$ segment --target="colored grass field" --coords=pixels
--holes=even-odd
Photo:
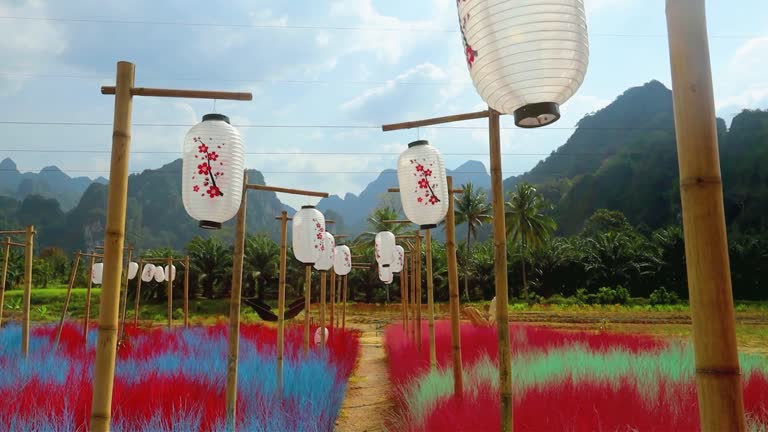
[[[168,330],[163,329],[145,330],[127,328],[128,343],[118,351],[113,404],[113,431],[204,431],[224,429],[226,371],[227,367],[227,330],[224,325]],[[303,327],[286,328],[286,360],[284,366],[284,396],[281,401],[276,397],[275,362],[276,330],[260,325],[242,325],[239,357],[237,429],[251,431],[298,430],[307,431],[331,431],[341,405],[347,382],[355,363],[359,349],[359,334],[337,330],[331,336],[326,354],[316,346],[305,359],[302,353]],[[89,331],[87,344],[78,325],[66,325],[58,351],[52,351],[56,326],[46,325],[33,329],[28,360],[20,356],[20,326],[10,325],[0,330],[0,431],[87,431],[92,393],[92,376],[96,337],[95,328]]]
[[[698,431],[699,423],[692,348],[686,344],[646,336],[606,333],[561,331],[531,326],[512,325],[511,332],[513,359],[514,418],[515,431]],[[500,422],[498,389],[497,344],[495,328],[466,324],[461,327],[465,390],[463,399],[454,398],[448,321],[438,321],[435,326],[439,368],[429,371],[428,332],[424,325],[421,353],[399,325],[388,326],[385,335],[388,364],[398,411],[390,426],[393,431],[498,431]],[[745,400],[750,430],[760,432],[768,431],[768,363],[764,357],[741,355]]]

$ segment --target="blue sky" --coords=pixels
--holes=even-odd
[[[366,126],[483,109],[483,104],[470,82],[464,61],[453,0],[340,0],[320,1],[232,0],[225,2],[190,0],[6,0],[0,3],[0,121],[112,123],[113,98],[99,94],[99,86],[113,84],[116,60],[128,60],[137,64],[137,86],[252,91],[254,102],[218,101],[215,108],[241,125]],[[394,168],[398,153],[416,137],[427,138],[443,152],[450,169],[471,158],[487,162],[488,147],[484,121],[462,123],[475,129],[434,128],[384,133],[374,128],[291,127],[241,128],[249,153],[247,167],[262,170],[269,184],[320,190],[338,194],[357,193],[383,169]],[[564,117],[552,128],[527,130],[513,129],[511,119],[502,119],[505,176],[524,172],[566,140],[579,118],[606,105],[627,88],[656,79],[670,86],[664,0],[585,0],[590,34],[590,63],[585,82],[575,96],[562,107]],[[768,108],[768,11],[763,0],[725,1],[707,1],[711,54],[718,114],[728,119],[743,108]],[[22,125],[0,124],[0,159],[10,155],[24,172],[55,164],[71,175],[108,176],[111,126]],[[186,126],[133,128],[131,171],[155,168],[178,157]],[[177,99],[135,98],[134,123],[192,125],[213,108],[212,102]],[[305,199],[282,196],[283,200],[295,206],[305,203]],[[265,154],[277,152],[306,154]]]

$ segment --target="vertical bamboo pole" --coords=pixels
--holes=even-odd
[[[463,370],[461,352],[460,327],[460,304],[457,253],[455,230],[454,195],[453,190],[453,180],[451,176],[447,176],[447,185],[449,192],[448,210],[446,218],[446,249],[448,273],[449,297],[451,332],[452,361],[454,381],[454,395],[460,398],[463,394]]]
[[[83,336],[85,340],[84,342],[87,346],[87,338],[88,326],[90,319],[91,293],[93,280],[93,269],[95,262],[95,257],[91,256],[89,262],[89,277],[87,282],[87,286],[85,302],[84,310],[83,329]]]
[[[64,322],[69,304],[70,303],[72,290],[75,282],[80,260],[80,253],[79,249],[76,253],[74,262],[70,277],[62,313],[58,327],[55,341],[54,350],[58,347],[60,340],[62,332]]]
[[[90,431],[95,432],[108,432],[110,428],[112,397],[116,352],[120,280],[125,228],[129,161],[132,101],[131,90],[134,84],[135,66],[128,62],[118,62],[115,91],[115,106],[110,170],[107,203],[107,218],[105,230],[105,239],[103,280],[100,307],[99,329],[94,372]]]
[[[10,257],[10,244],[11,240],[10,237],[7,237],[5,242],[4,253],[4,258],[3,265],[2,274],[0,282],[0,329],[2,326],[2,321],[4,306],[4,300],[5,290],[7,275],[8,266]]]
[[[340,275],[337,282],[338,286],[337,287],[337,297],[336,301],[338,309],[342,309],[343,287],[343,281],[345,276]],[[342,310],[339,310],[336,313],[336,326],[337,328],[341,327]]]
[[[348,288],[348,275],[344,275],[342,280],[343,286],[343,303],[342,318],[342,322],[341,324],[342,330],[345,330],[346,320],[347,298]]]
[[[22,351],[25,358],[28,356],[30,327],[31,309],[32,270],[33,256],[33,242],[35,231],[34,226],[30,225],[26,227],[25,238],[25,264],[24,281],[23,304],[23,316],[22,339]]]
[[[144,264],[143,260],[140,260],[139,263],[138,279],[137,284],[137,288],[135,296],[134,313],[134,327],[138,326],[139,313],[140,295],[141,290],[142,280],[141,276]]]
[[[666,7],[679,168],[686,260],[692,321],[700,420],[702,431],[745,431],[744,406],[736,339],[735,322],[724,211],[712,82],[706,23],[704,0],[667,0]]]
[[[434,304],[433,281],[432,256],[432,246],[431,229],[426,229],[425,234],[426,273],[427,291],[428,317],[429,345],[429,350],[430,366],[433,370],[437,368],[436,350],[434,320]]]
[[[416,279],[417,281],[416,272],[416,259],[415,246],[411,256],[410,299],[411,316],[410,331],[411,340],[415,343],[416,341],[416,327],[417,323],[416,310]]]
[[[189,256],[186,256],[184,263],[185,268],[184,283],[184,302],[183,306],[184,310],[184,327],[188,329],[189,323],[189,275],[190,269]]]
[[[239,341],[242,279],[244,256],[244,248],[246,229],[247,187],[242,190],[241,206],[237,214],[235,238],[234,242],[232,284],[230,300],[229,327],[228,337],[229,347],[227,370],[226,401],[226,422],[228,430],[234,431],[236,427],[237,379],[239,352]],[[248,176],[245,172],[243,184],[247,186]]]
[[[277,363],[276,367],[277,393],[279,399],[282,399],[283,385],[283,366],[284,344],[284,322],[285,300],[286,271],[287,261],[287,223],[288,219],[286,210],[281,212],[281,236],[280,251],[279,274],[278,311],[277,338]]]
[[[167,304],[168,326],[169,331],[172,327],[173,311],[172,300],[173,290],[173,279],[171,276],[172,272],[173,260],[171,257],[168,257],[167,262],[167,268],[168,270],[166,276],[167,284],[166,288],[167,292]]]
[[[335,295],[336,291],[335,287],[336,281],[336,274],[334,269],[331,269],[330,274],[330,310],[329,325],[332,331],[334,327],[334,321]]]
[[[399,278],[400,290],[402,309],[402,321],[403,331],[407,333],[407,321],[408,323],[407,305],[408,279],[407,275],[408,269],[406,256],[403,259],[403,266],[400,273]]]
[[[304,323],[304,342],[303,351],[305,356],[307,356],[309,352],[310,340],[310,323],[311,301],[310,297],[311,293],[311,271],[312,265],[308,263],[305,267],[305,300]]]
[[[321,343],[322,348],[325,349],[326,342],[325,331],[325,320],[326,298],[326,272],[322,271],[320,274],[320,294],[321,298],[320,317],[320,321]]]
[[[129,269],[132,257],[132,253],[133,249],[130,246],[128,249],[128,255],[126,263],[124,281],[124,289],[122,299],[121,323],[119,337],[121,339],[123,338],[126,318],[127,310],[128,285],[129,281],[128,275],[129,273]]]
[[[422,302],[422,284],[421,261],[421,231],[419,230],[416,235],[416,301],[414,305],[416,309],[416,334],[417,350],[421,353],[422,345],[422,320],[421,316]]]
[[[489,128],[491,187],[492,191],[494,255],[494,259],[496,302],[496,318],[498,330],[498,352],[500,388],[501,430],[504,432],[513,431],[513,409],[510,338],[509,334],[508,307],[507,260],[506,251],[506,235],[503,190],[503,180],[501,166],[501,153],[499,113],[489,107]]]

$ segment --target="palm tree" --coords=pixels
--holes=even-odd
[[[259,299],[264,300],[265,295],[264,291],[269,282],[274,280],[278,277],[279,267],[279,258],[280,248],[271,238],[262,234],[257,235],[248,235],[245,241],[245,260],[244,265],[249,283],[249,295],[256,295]]]
[[[400,217],[399,213],[394,207],[387,205],[374,209],[367,220],[368,226],[368,231],[362,233],[354,240],[364,242],[372,242],[378,232],[385,231],[389,231],[397,235],[403,233],[408,226],[404,224],[389,224],[384,222],[388,220],[395,220]]]
[[[190,258],[190,266],[196,277],[197,283],[203,286],[203,296],[207,298],[213,298],[215,294],[214,287],[218,284],[227,284],[227,276],[231,275],[232,257],[232,252],[219,239],[214,237],[205,239],[198,236],[191,240],[187,247]]]
[[[455,203],[456,225],[467,223],[466,254],[468,264],[471,253],[471,248],[470,243],[472,238],[477,239],[478,230],[483,224],[492,220],[491,211],[486,192],[481,188],[476,189],[472,183],[462,185],[463,192]],[[468,281],[469,277],[469,265],[465,263],[464,270],[464,289],[465,299],[469,301]]]
[[[536,248],[543,245],[556,229],[556,224],[552,218],[543,213],[551,207],[537,191],[533,186],[527,183],[520,183],[515,192],[510,193],[510,200],[505,203],[506,210],[505,215],[507,235],[514,243],[519,241],[522,259],[522,298],[527,298],[528,292],[525,261],[525,251],[529,248]]]

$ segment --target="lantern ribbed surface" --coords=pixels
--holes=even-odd
[[[163,267],[159,265],[155,267],[153,276],[155,281],[158,282],[162,282],[165,280],[166,276]]]
[[[92,268],[91,275],[91,279],[93,284],[100,284],[102,283],[103,271],[103,263],[95,263]]]
[[[295,258],[301,262],[307,264],[314,264],[319,259],[324,248],[325,219],[322,213],[313,206],[304,206],[293,216],[292,225],[292,247]]]
[[[392,264],[395,258],[395,250],[396,242],[395,235],[391,232],[387,231],[383,231],[376,234],[374,243],[376,260],[381,265],[388,266]]]
[[[408,219],[416,224],[420,225],[422,229],[433,228],[446,217],[448,206],[448,199],[447,180],[443,158],[439,152],[425,140],[409,143],[409,148],[400,155],[397,168],[401,202],[405,214]]]
[[[174,281],[176,277],[176,268],[173,264],[170,268],[170,272],[169,270],[169,266],[167,264],[164,268],[164,272],[167,277],[166,281],[168,277],[172,281]]]
[[[467,63],[474,86],[484,101],[493,109],[505,114],[515,114],[515,123],[521,127],[536,127],[556,121],[559,117],[559,105],[568,100],[582,84],[588,66],[589,46],[583,0],[457,0],[459,20]]]
[[[320,258],[317,261],[314,266],[315,269],[319,271],[327,271],[331,269],[334,265],[335,244],[335,240],[332,234],[331,234],[326,231],[324,234],[323,247]]]
[[[392,273],[400,273],[403,268],[405,257],[405,251],[403,247],[396,244],[394,253],[395,257],[394,261],[391,265],[391,269]]]
[[[182,194],[184,207],[190,216],[199,221],[202,228],[219,229],[222,223],[234,217],[239,208],[242,196],[245,151],[241,137],[238,131],[230,125],[228,117],[218,114],[209,114],[204,116],[202,122],[192,127],[185,137],[183,148],[183,161]]]
[[[380,264],[378,267],[379,277],[381,281],[387,283],[391,283],[393,280],[393,274],[390,266],[385,266]]]
[[[333,267],[336,274],[341,275],[345,275],[349,274],[352,268],[351,253],[349,247],[345,245],[335,247],[334,258],[334,262]]]
[[[135,262],[130,262],[128,268],[128,278],[129,280],[133,280],[136,276],[138,272],[139,265]]]
[[[154,277],[155,267],[157,267],[153,264],[149,263],[150,264],[145,264],[143,268],[141,278],[143,282],[150,282]]]

